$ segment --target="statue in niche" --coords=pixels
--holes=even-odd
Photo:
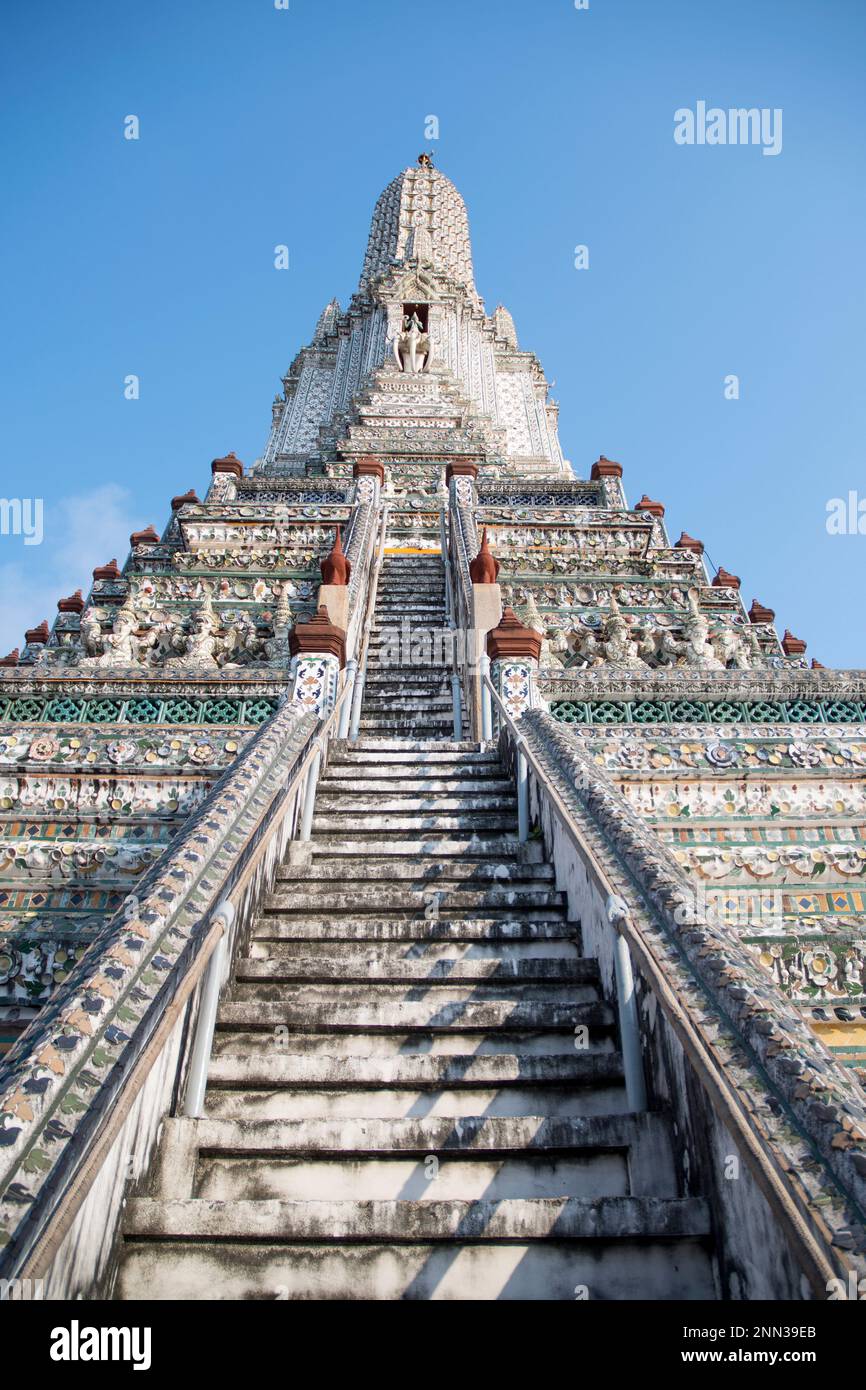
[[[416,309],[409,315],[403,315],[401,330],[393,341],[394,354],[399,368],[403,373],[416,374],[429,370],[430,362],[430,342],[429,335],[425,330]]]

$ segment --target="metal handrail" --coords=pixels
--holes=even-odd
[[[358,735],[366,677],[370,637],[375,610],[385,545],[389,512],[389,506],[387,502],[382,505],[379,526],[379,537],[367,592],[367,601],[356,668],[354,674],[354,696],[351,707],[348,735],[350,741],[355,741]]]
[[[556,786],[520,731],[489,678],[485,675],[486,686],[514,743],[544,789],[558,820],[580,855],[588,875],[606,897],[606,915],[616,934],[615,970],[620,1018],[620,1031],[627,1091],[632,1109],[646,1109],[646,1088],[643,1070],[631,958],[633,953],[660,1007],[693,1063],[725,1125],[737,1136],[758,1183],[788,1224],[803,1256],[815,1289],[826,1290],[826,1280],[835,1271],[806,1222],[783,1177],[766,1153],[762,1135],[756,1133],[737,1093],[720,1070],[692,1018],[682,1008],[652,949],[634,921],[628,902],[618,893]],[[636,1104],[642,1093],[643,1105]]]
[[[538,760],[533,754],[485,669],[482,674],[482,687],[497,709],[500,719],[508,731],[515,749],[515,773],[518,808],[518,839],[525,843],[529,834],[529,766],[545,790],[562,825],[595,876],[598,886],[605,895],[608,918],[616,932],[615,968],[620,1036],[627,1096],[631,1110],[642,1111],[647,1108],[647,1095],[641,1050],[634,981],[625,928],[618,924],[627,922],[628,909],[624,916],[620,908],[624,902],[597,861],[565,803]]]
[[[445,510],[443,505],[440,509],[440,546],[445,573],[446,595],[446,621],[451,632],[457,632],[460,626],[455,619],[455,599],[450,560],[450,552]],[[457,743],[463,739],[461,686],[456,645],[452,640],[452,666],[451,679],[454,739]]]

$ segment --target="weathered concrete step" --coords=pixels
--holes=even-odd
[[[410,718],[408,712],[404,718],[375,718],[371,716],[363,715],[359,722],[359,728],[367,732],[378,730],[384,735],[398,735],[411,732],[413,736],[428,741],[442,737],[443,742],[450,734],[453,722],[451,714],[436,716],[435,712],[425,716],[423,721]]]
[[[365,691],[363,706],[364,712],[372,714],[387,710],[396,712],[419,712],[431,717],[436,716],[441,712],[453,713],[453,703],[451,693],[438,687],[436,693],[422,690],[415,695],[405,690],[402,684],[396,687],[396,693],[376,688]]]
[[[289,1034],[220,1025],[215,1033],[213,1055],[272,1055],[276,1044],[310,1055],[346,1057],[443,1056],[468,1055],[572,1056],[575,1050],[574,1031],[515,1030],[501,1026],[488,1032],[463,1033],[458,1030],[439,1032],[420,1030],[373,1032],[359,1030],[306,1032],[294,1030]],[[610,1032],[595,1030],[588,1045],[593,1052],[615,1052],[615,1039]]]
[[[265,999],[260,997],[222,1000],[218,1017],[221,1026],[271,1030],[278,1026],[301,1031],[320,1030],[323,1026],[333,1031],[402,1030],[486,1032],[493,1028],[541,1031],[564,1029],[573,1032],[578,1026],[601,1030],[612,1028],[615,1016],[607,1003],[504,998],[478,999],[474,990],[463,991],[469,998],[444,999],[440,990],[422,991],[422,998],[410,1000],[398,997],[400,992],[386,986],[390,998],[371,998],[372,991],[353,1001],[337,1000],[327,989],[313,996],[314,987],[305,987],[292,998]]]
[[[312,828],[315,835],[344,834],[350,837],[359,833],[421,832],[468,831],[479,829],[490,831],[500,830],[514,832],[516,828],[514,814],[489,813],[476,811],[468,815],[438,813],[407,815],[387,814],[377,815],[375,824],[371,825],[369,817],[355,814],[337,815],[314,815]]]
[[[395,941],[422,944],[437,940],[452,942],[563,940],[573,939],[578,931],[577,924],[568,921],[563,913],[546,915],[534,910],[517,917],[468,917],[411,918],[396,914],[390,918],[352,914],[345,917],[321,916],[295,917],[268,912],[257,918],[252,933],[253,940],[317,941]]]
[[[512,779],[493,775],[464,778],[455,773],[453,777],[424,777],[388,776],[370,777],[366,775],[344,776],[342,768],[328,770],[319,783],[319,795],[335,793],[361,794],[372,793],[378,797],[398,795],[419,796],[437,794],[503,797],[511,798],[514,794],[514,783]]]
[[[420,839],[375,839],[375,832],[369,833],[369,837],[354,839],[338,836],[320,835],[310,843],[314,861],[320,857],[332,862],[339,857],[363,859],[389,857],[395,860],[405,857],[439,860],[469,855],[472,859],[489,858],[497,862],[513,858],[518,853],[519,843],[512,829],[512,834],[478,836],[474,833]]]
[[[415,1242],[400,1244],[294,1244],[182,1241],[127,1241],[116,1296],[121,1299],[221,1300],[298,1300],[575,1301],[575,1288],[585,1288],[592,1300],[644,1300],[649,1290],[656,1301],[712,1300],[716,1295],[710,1260],[700,1240],[666,1240],[557,1241],[555,1235],[544,1241],[507,1243]]]
[[[126,1235],[163,1238],[339,1241],[378,1240],[389,1242],[404,1240],[573,1240],[672,1239],[710,1235],[709,1213],[705,1202],[696,1198],[611,1197],[594,1199],[559,1198],[458,1201],[287,1201],[277,1200],[216,1202],[191,1199],[160,1202],[149,1198],[133,1198],[127,1206]]]
[[[332,757],[322,779],[362,779],[380,784],[401,781],[470,782],[474,785],[486,786],[489,781],[506,781],[513,785],[513,779],[508,776],[499,762],[491,758],[484,761],[469,760],[459,756],[441,757],[438,750],[431,750],[434,756],[431,761],[424,755],[410,755],[404,758],[385,754],[381,763],[372,753],[357,757]]]
[[[459,860],[446,864],[432,857],[418,862],[395,861],[393,857],[371,856],[360,860],[320,858],[305,867],[283,864],[277,871],[276,882],[313,881],[380,881],[417,883],[419,888],[435,883],[482,882],[502,885],[551,883],[554,879],[554,871],[551,865],[544,863],[536,864],[513,861],[502,862]]]
[[[235,977],[239,984],[253,981],[324,982],[334,981],[340,988],[348,984],[381,983],[401,985],[422,983],[430,987],[443,983],[477,982],[482,984],[564,982],[582,984],[598,979],[597,963],[582,958],[515,957],[509,948],[497,959],[482,960],[446,958],[428,960],[422,956],[408,959],[391,955],[381,956],[374,950],[328,955],[299,955],[296,947],[259,945],[255,952],[237,962]]]
[[[374,686],[378,689],[384,686],[389,687],[396,684],[415,684],[438,688],[442,683],[441,671],[426,666],[410,666],[402,665],[398,668],[394,668],[390,672],[386,670],[368,671],[366,679],[366,688]],[[450,691],[450,678],[447,685]]]
[[[165,1121],[167,1142],[203,1153],[250,1154],[297,1156],[382,1156],[390,1153],[420,1157],[430,1154],[491,1156],[537,1153],[554,1156],[582,1150],[645,1150],[657,1153],[670,1144],[669,1120],[659,1113],[644,1112],[612,1115],[550,1117],[542,1115],[509,1117],[470,1116],[455,1123],[447,1117],[425,1114],[387,1119],[306,1120],[284,1122],[174,1118]],[[661,1164],[642,1164],[641,1181],[655,1184]]]
[[[431,1021],[440,1013],[459,1023],[459,1010],[467,1005],[530,1010],[533,1026],[545,1026],[546,1011],[588,1007],[598,1000],[599,992],[595,983],[578,983],[562,979],[481,978],[463,982],[435,976],[418,980],[374,981],[286,979],[285,962],[274,962],[275,975],[268,977],[254,970],[248,977],[237,975],[228,995],[231,1002],[257,1001],[262,1004],[283,1004],[291,1011],[308,1004],[313,1018],[322,1016],[321,1010],[330,1001],[337,1010],[359,1010],[362,1018],[383,1020],[399,1027],[400,1015],[397,1011],[404,1005],[426,1006],[426,1018]],[[265,966],[266,962],[249,962],[250,967]]]
[[[360,737],[351,743],[336,744],[331,761],[341,761],[344,757],[353,762],[409,761],[414,768],[424,761],[432,763],[463,761],[479,764],[501,764],[498,753],[484,751],[477,743],[448,741],[431,751],[423,741],[408,739],[381,739]],[[420,759],[414,756],[420,753],[426,756]]]
[[[625,1088],[618,1080],[581,1086],[525,1085],[474,1087],[346,1087],[282,1086],[269,1089],[208,1088],[205,1100],[205,1112],[209,1117],[253,1120],[297,1120],[316,1117],[397,1118],[413,1114],[435,1114],[452,1117],[533,1115],[565,1116],[625,1113],[629,1109]]]
[[[317,793],[316,802],[317,813],[325,814],[340,811],[350,815],[361,813],[373,815],[408,812],[442,812],[453,815],[463,812],[481,812],[487,815],[513,813],[516,806],[516,796],[510,787],[507,794],[488,796],[482,793],[472,794],[455,791],[426,795],[414,792],[398,793],[387,787],[370,794],[352,794],[345,792],[332,792],[326,783]]]
[[[410,763],[414,767],[422,766],[426,763],[464,763],[477,766],[486,764],[500,767],[499,753],[490,753],[482,751],[477,744],[459,744],[451,739],[437,748],[428,748],[427,744],[415,738],[356,738],[352,744],[344,739],[333,742],[330,762],[371,763],[377,767],[381,762],[396,763]]]
[[[380,674],[370,670],[364,694],[363,707],[365,711],[377,711],[385,709],[393,702],[402,702],[400,707],[404,708],[409,704],[420,711],[432,705],[436,708],[442,708],[447,700],[448,709],[453,709],[453,698],[450,680],[436,672],[430,682],[395,680],[392,675],[377,682],[370,678]]]
[[[522,1086],[566,1088],[622,1081],[622,1060],[617,1053],[584,1050],[567,1055],[470,1054],[466,1055],[404,1055],[359,1057],[272,1051],[271,1055],[248,1056],[226,1053],[212,1057],[207,1086],[241,1091],[297,1087],[342,1090],[358,1087],[366,1089],[385,1087],[440,1090],[464,1088]]]
[[[373,888],[359,888],[344,892],[340,890],[330,893],[323,889],[309,893],[275,891],[267,896],[264,910],[291,913],[310,911],[314,913],[363,911],[365,907],[372,912],[405,910],[412,912],[423,910],[433,893],[439,893],[438,887],[413,889],[407,885],[390,890],[384,886]],[[446,915],[454,909],[477,908],[515,909],[530,907],[552,909],[565,907],[566,895],[547,887],[535,888],[517,886],[443,890],[439,896],[439,911]]]
[[[434,1160],[402,1159],[298,1159],[209,1156],[199,1160],[192,1193],[176,1194],[211,1201],[283,1200],[296,1201],[336,1200],[385,1201],[393,1200],[484,1201],[628,1196],[628,1165],[625,1153],[589,1152],[575,1156],[553,1158],[542,1156],[481,1158]]]
[[[518,854],[518,841],[513,827],[509,834],[477,835],[473,834],[449,835],[433,838],[429,835],[422,840],[403,840],[393,837],[388,840],[376,840],[374,831],[369,831],[357,840],[349,840],[341,835],[319,835],[309,843],[314,859],[344,859],[390,858],[396,861],[403,858],[444,859],[459,859],[461,855],[470,855],[474,859],[511,860]]]
[[[384,971],[388,978],[396,978],[398,972],[409,971],[423,977],[423,971],[455,972],[481,973],[495,969],[510,969],[545,962],[578,970],[585,979],[598,979],[597,960],[580,956],[577,940],[461,941],[427,941],[409,942],[369,941],[349,939],[342,941],[269,940],[255,937],[250,941],[248,959],[258,960],[280,958],[309,971],[317,969],[329,977],[332,971],[348,971],[351,978],[373,977]]]

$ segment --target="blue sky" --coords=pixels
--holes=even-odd
[[[2,495],[45,498],[43,545],[0,535],[1,655],[112,555],[124,560],[130,529],[164,523],[171,495],[208,486],[210,458],[233,448],[248,464],[262,451],[278,380],[332,294],[345,303],[356,286],[375,197],[425,147],[468,201],[478,288],[491,311],[501,301],[513,312],[521,344],[538,352],[559,401],[563,449],[583,476],[600,452],[623,463],[627,496],[662,499],[674,538],[682,528],[703,539],[713,563],[741,575],[747,605],[756,596],[828,666],[866,666],[862,597],[866,535],[827,535],[827,501],[853,490],[866,499],[864,362],[866,203],[864,168],[866,5],[860,0],[656,0],[594,0],[580,13],[571,0],[433,0],[424,6],[381,0],[292,0],[286,12],[266,0],[93,0],[75,6],[4,0],[0,49],[0,242],[3,252]],[[753,146],[683,147],[673,142],[674,111],[697,104],[783,109],[783,149],[775,158]],[[291,270],[273,269],[275,244],[290,246]],[[140,400],[124,400],[124,377],[140,376]],[[126,115],[140,117],[140,140],[122,138]],[[589,270],[574,270],[575,245],[589,246]],[[725,400],[724,378],[740,377],[740,399]],[[439,118],[440,140],[424,140],[425,117]]]

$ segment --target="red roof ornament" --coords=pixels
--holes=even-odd
[[[786,656],[791,657],[800,657],[804,655],[807,648],[807,643],[803,640],[796,637],[786,628],[782,639],[781,644]]]
[[[470,459],[462,459],[456,458],[449,461],[446,466],[446,485],[449,484],[453,477],[469,477],[473,479],[477,478],[478,470],[478,466]]]
[[[46,644],[49,634],[49,628],[47,620],[43,620],[36,628],[25,631],[25,643],[30,644]]]
[[[827,669],[824,665],[813,658],[811,662],[811,669],[816,670],[823,670]]]
[[[244,473],[244,465],[233,452],[229,452],[227,455],[221,458],[214,459],[211,464],[212,474],[223,473],[230,473],[238,479],[242,478]]]
[[[112,558],[106,565],[96,567],[92,572],[93,580],[111,580],[120,578],[121,572],[117,564],[116,558]]]
[[[675,544],[675,548],[685,549],[701,557],[704,552],[704,546],[703,542],[692,537],[683,531],[679,539]]]
[[[351,563],[344,554],[341,544],[341,527],[337,525],[335,531],[335,538],[333,546],[328,556],[319,562],[322,576],[322,582],[327,585],[347,586],[351,575]]]
[[[382,461],[372,456],[364,456],[355,461],[353,465],[353,478],[368,476],[378,477],[380,484],[384,486],[385,470]]]
[[[151,525],[140,531],[133,532],[130,536],[130,545],[134,550],[137,546],[158,544],[160,538],[154,527]]]
[[[728,588],[739,590],[741,586],[741,581],[739,577],[734,575],[720,567],[712,581],[712,586]]]
[[[488,632],[486,641],[487,653],[492,661],[520,657],[529,658],[538,661],[540,656],[542,637],[539,632],[522,624],[510,607],[506,607],[498,626]]]
[[[171,500],[171,509],[173,513],[179,510],[184,506],[188,504],[199,504],[200,500],[194,489],[190,489],[187,493],[173,497]]]
[[[599,459],[592,465],[590,477],[592,481],[596,481],[606,478],[621,478],[623,471],[621,464],[617,462],[607,459],[605,455],[600,455]]]
[[[57,601],[57,608],[60,613],[74,613],[79,614],[84,611],[85,605],[81,589],[77,589],[72,595]]]
[[[305,621],[298,621],[289,632],[289,648],[291,655],[320,655],[324,654],[337,656],[341,667],[345,664],[345,631],[331,623],[327,610],[324,606],[320,606],[314,616]]]
[[[12,649],[13,650],[0,660],[0,667],[12,667],[17,665],[19,660],[19,648]]]
[[[663,504],[657,501],[651,500],[645,493],[641,499],[635,506],[634,510],[647,512],[654,517],[661,519],[665,514],[665,508]]]
[[[756,600],[753,600],[748,616],[751,623],[756,624],[772,624],[775,619],[775,611],[764,606]]]
[[[474,559],[470,562],[469,569],[471,581],[475,584],[491,584],[496,582],[500,567],[500,563],[492,553],[489,548],[487,537],[487,529],[485,525],[482,532],[480,550]]]

